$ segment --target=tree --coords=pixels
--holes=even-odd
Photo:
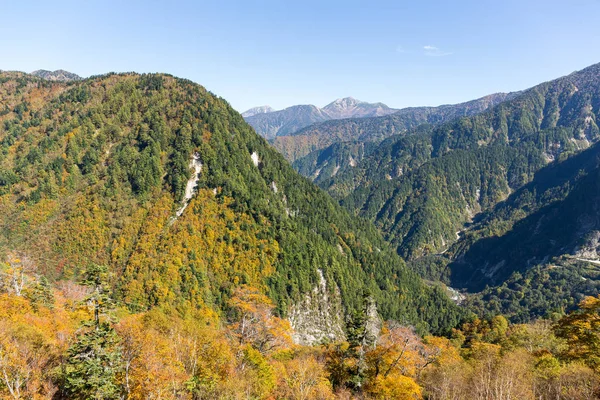
[[[244,285],[236,289],[233,297],[230,302],[230,307],[232,311],[232,324],[231,329],[238,340],[239,344],[250,344],[256,349],[262,353],[268,353],[277,349],[284,348],[291,344],[291,328],[288,322],[273,315],[273,311],[274,307],[269,298],[261,293],[256,289]]]
[[[68,398],[77,399],[91,399],[102,400],[119,399],[121,395],[121,385],[119,381],[119,375],[122,370],[122,361],[119,337],[111,326],[106,322],[102,322],[79,334],[68,350],[68,355],[64,379],[64,391]]]
[[[87,269],[84,276],[83,284],[92,288],[92,293],[84,300],[93,307],[93,320],[84,322],[82,327],[74,342],[69,348],[67,354],[67,363],[64,373],[64,391],[69,398],[106,400],[119,398],[122,390],[118,375],[122,372],[122,350],[120,344],[120,339],[111,325],[109,317],[112,307],[112,301],[107,281],[107,271],[105,267],[92,264]],[[106,315],[106,321],[100,320]]]
[[[333,399],[331,384],[327,378],[327,373],[323,365],[312,355],[307,354],[305,355],[300,355],[286,362],[284,365],[283,377],[277,391],[277,397],[292,400],[313,400],[311,399],[324,400]]]
[[[567,344],[567,348],[561,355],[568,360],[580,360],[597,372],[600,372],[600,297],[587,297],[580,302],[578,310],[573,312],[559,320],[555,327],[555,332],[557,336],[566,340]]]
[[[190,377],[185,372],[183,363],[176,358],[175,340],[171,340],[167,334],[162,333],[145,323],[143,313],[125,318],[114,327],[121,339],[121,351],[123,370],[123,383],[125,392],[128,399],[159,399],[180,394],[184,389],[184,382]]]

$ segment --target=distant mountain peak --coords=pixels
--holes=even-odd
[[[249,117],[259,114],[263,114],[273,112],[276,110],[274,109],[268,105],[266,105],[262,106],[254,107],[242,113],[242,117],[246,118]]]
[[[60,81],[64,82],[68,81],[81,80],[82,78],[75,74],[61,69],[53,71],[46,70],[40,69],[33,72],[30,74],[41,78],[52,81]]]
[[[356,118],[361,118],[388,115],[398,111],[387,106],[381,103],[369,103],[358,100],[352,97],[347,97],[338,99],[321,108],[313,105],[299,105],[291,106],[279,111],[268,111],[267,106],[253,108],[247,111],[242,114],[249,124],[253,126],[257,132],[268,139],[271,139],[277,136],[290,135],[312,124],[333,119]]]
[[[355,107],[360,104],[367,104],[367,103],[356,99],[352,97],[347,97],[343,98],[339,98],[325,106],[322,110],[328,110],[351,109]]]

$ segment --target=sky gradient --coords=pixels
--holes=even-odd
[[[372,102],[381,101],[393,107],[448,104],[470,100],[494,92],[520,90],[569,73],[600,61],[600,0],[406,1],[187,1],[63,1],[41,2],[0,0],[0,69],[30,72],[37,69],[64,69],[85,76],[115,71],[164,72],[196,81],[227,100],[239,111],[266,104],[278,109],[297,104],[324,105],[337,98],[349,96]]]

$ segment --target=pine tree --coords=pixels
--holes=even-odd
[[[67,397],[73,399],[100,399],[104,400],[120,398],[121,388],[118,378],[121,368],[121,351],[119,345],[119,338],[109,323],[103,322],[79,335],[68,351],[68,358],[65,370],[65,378],[64,387]]]
[[[93,305],[93,320],[84,322],[80,333],[69,349],[64,378],[64,391],[69,399],[93,399],[104,400],[120,398],[122,387],[119,382],[119,375],[122,369],[122,360],[120,340],[110,322],[110,315],[112,303],[107,283],[107,270],[104,266],[92,265],[87,269],[83,283],[93,288],[92,294],[85,300]],[[106,321],[100,320],[105,316]]]

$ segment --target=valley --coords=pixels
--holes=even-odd
[[[103,393],[104,398],[198,398],[303,398],[495,398],[484,394],[501,384],[517,398],[578,398],[572,393],[595,392],[600,383],[594,351],[583,352],[579,327],[596,319],[600,284],[600,131],[596,123],[600,102],[600,65],[519,92],[493,95],[459,105],[397,110],[344,98],[325,107],[328,119],[288,123],[289,132],[257,134],[248,123],[280,113],[264,106],[240,115],[228,103],[194,82],[165,74],[112,73],[83,79],[64,71],[0,72],[0,217],[0,369],[5,372],[0,389],[14,398],[88,398]],[[480,374],[489,366],[495,377],[483,385]]]

